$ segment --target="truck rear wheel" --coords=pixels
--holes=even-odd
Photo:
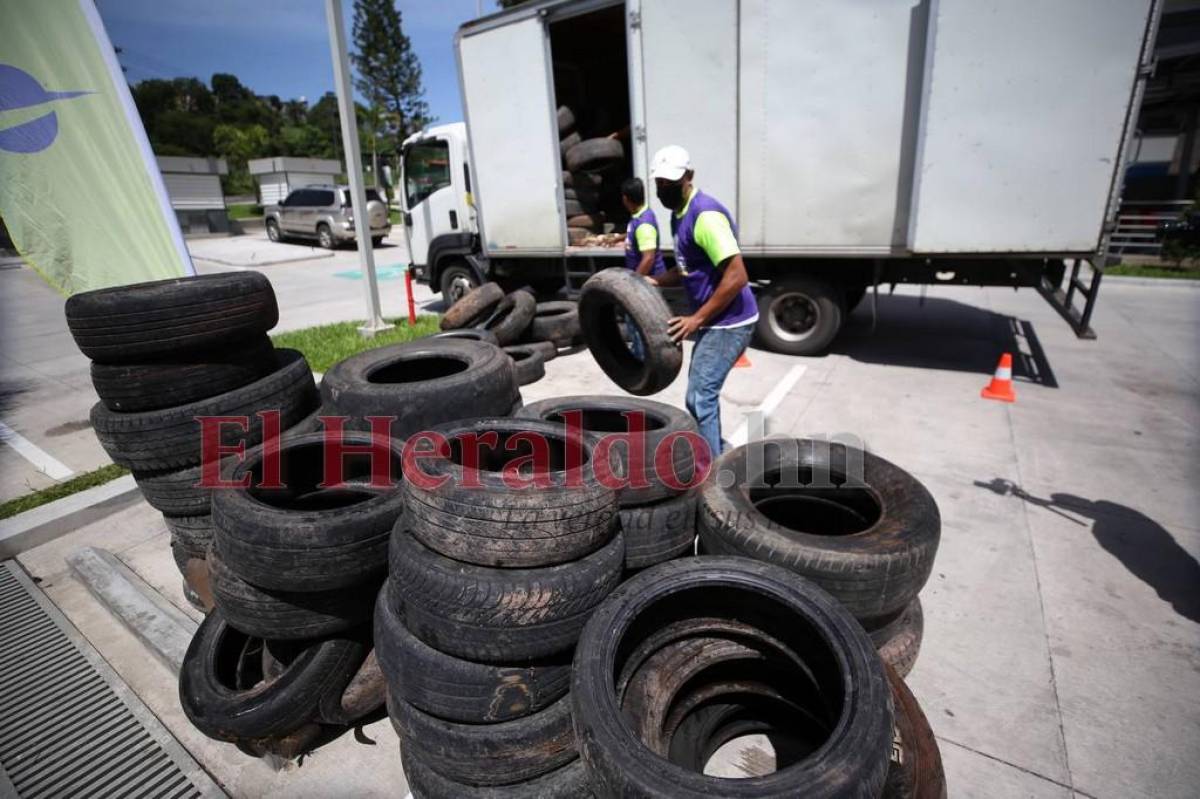
[[[480,285],[469,267],[464,264],[455,263],[450,265],[443,269],[439,282],[441,293],[447,306],[452,305],[472,290]]]
[[[764,346],[773,351],[795,355],[817,355],[827,348],[841,328],[845,314],[845,292],[822,281],[806,277],[795,277],[773,282],[759,297],[759,318],[756,331]]]

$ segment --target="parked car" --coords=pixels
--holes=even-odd
[[[291,192],[280,204],[268,206],[265,210],[265,224],[269,238],[273,241],[282,241],[290,237],[316,239],[322,248],[333,249],[343,242],[353,241],[355,237],[355,220],[349,188],[345,186],[323,185],[309,185]],[[387,207],[375,189],[366,189],[367,208],[372,244],[378,246],[390,230]]]

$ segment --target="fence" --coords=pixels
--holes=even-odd
[[[1136,255],[1159,256],[1162,246],[1162,241],[1157,229],[1162,223],[1178,219],[1184,209],[1191,205],[1191,201],[1129,201],[1122,204],[1119,210],[1114,231],[1110,237],[1109,252],[1115,255],[1127,254]]]

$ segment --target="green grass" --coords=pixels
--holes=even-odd
[[[1175,266],[1165,264],[1159,265],[1129,264],[1124,263],[1106,267],[1104,271],[1104,275],[1112,275],[1138,277],[1176,279],[1200,279],[1200,264],[1192,263],[1187,265]]]
[[[419,315],[415,326],[409,328],[407,318],[387,320],[396,326],[371,338],[362,337],[357,329],[362,323],[357,321],[328,324],[279,334],[272,337],[276,346],[296,349],[303,353],[314,371],[325,372],[335,363],[359,352],[378,347],[413,340],[439,331],[439,317],[432,315]]]
[[[236,220],[263,216],[263,210],[262,206],[255,204],[235,204],[227,207],[227,214],[230,219]]]
[[[394,209],[389,209],[389,222],[393,224],[402,224],[403,220],[402,212],[400,210],[392,208]]]
[[[109,464],[61,483],[0,503],[0,519],[4,519],[81,491],[109,482],[128,473],[128,470],[115,464]]]

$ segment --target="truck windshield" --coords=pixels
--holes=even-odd
[[[443,140],[431,140],[410,145],[405,151],[404,160],[404,171],[406,195],[406,207],[410,209],[438,190],[451,184],[448,142]]]

